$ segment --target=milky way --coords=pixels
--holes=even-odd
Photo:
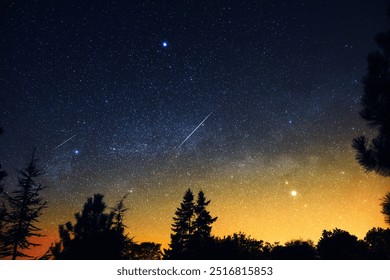
[[[0,123],[6,131],[0,138],[1,161],[8,172],[7,187],[12,188],[16,182],[14,169],[22,167],[34,147],[46,173],[43,179],[48,188],[45,193],[49,206],[42,218],[42,226],[52,241],[57,238],[57,225],[73,219],[73,213],[80,210],[86,198],[100,191],[111,206],[128,192],[126,222],[130,235],[139,241],[168,242],[173,214],[187,188],[205,191],[212,214],[219,217],[212,231],[219,236],[243,231],[259,239],[282,242],[294,238],[310,238],[317,241],[323,229],[343,228],[362,238],[367,230],[374,226],[384,226],[379,204],[389,185],[388,180],[373,174],[365,174],[355,161],[350,141],[358,135],[373,133],[358,116],[367,54],[377,48],[373,39],[378,32],[387,30],[386,1],[186,1],[93,1],[89,3],[53,1],[5,1],[0,8]],[[193,133],[205,116],[211,116]]]

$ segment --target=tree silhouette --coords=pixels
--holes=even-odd
[[[371,253],[371,258],[376,259],[390,259],[390,229],[374,228],[370,230],[369,230],[366,235],[364,239],[367,244],[369,249]]]
[[[7,227],[7,220],[6,222],[7,216],[7,210],[5,206],[5,202],[3,201],[4,197],[3,195],[4,187],[3,181],[7,174],[3,169],[2,171],[2,165],[0,162],[0,258],[2,258],[8,255],[9,255],[5,237],[6,237],[5,231]],[[2,127],[0,127],[0,136],[4,131]]]
[[[368,124],[371,128],[377,128],[378,132],[377,136],[370,140],[363,136],[355,138],[352,145],[356,152],[356,158],[360,165],[368,172],[373,171],[384,176],[390,176],[390,84],[390,30],[385,33],[378,34],[375,38],[376,43],[383,50],[370,53],[367,60],[368,62],[367,73],[363,80],[364,88],[364,94],[361,100],[362,108],[360,115]]]
[[[356,236],[350,234],[346,231],[337,228],[332,231],[328,231],[324,230],[320,239],[317,245],[317,250],[319,255],[321,259],[337,260],[358,259],[367,259],[368,253],[368,249],[366,243],[360,240],[358,240]]]
[[[96,194],[92,197],[88,198],[81,212],[75,214],[76,222],[74,225],[70,222],[59,226],[60,241],[52,248],[52,253],[55,259],[110,259],[114,260],[125,259],[130,259],[131,247],[133,243],[131,239],[124,235],[123,214],[126,210],[123,203],[123,198],[111,212],[106,213],[106,205],[103,201],[103,195]]]
[[[211,200],[207,201],[206,200],[203,190],[198,193],[197,202],[195,208],[196,220],[195,218],[194,225],[194,236],[201,240],[208,240],[211,236],[211,232],[212,226],[211,226],[217,219],[217,217],[212,218],[209,211],[206,210],[206,208],[209,204]]]
[[[7,243],[6,233],[7,225],[8,225],[7,220],[7,210],[4,203],[3,201],[0,207],[0,259],[11,255],[11,247],[9,243]]]
[[[192,259],[203,259],[207,258],[211,254],[210,250],[213,245],[213,239],[211,236],[212,225],[217,219],[217,217],[212,217],[206,208],[210,203],[210,199],[208,202],[206,199],[203,190],[198,193],[197,201],[195,207],[194,206],[195,219],[193,223],[193,235],[190,243],[191,249]]]
[[[194,196],[192,191],[189,189],[184,193],[183,201],[177,209],[175,213],[174,222],[172,226],[171,242],[168,249],[164,250],[164,258],[169,259],[204,259],[209,253],[214,239],[211,236],[211,226],[217,219],[217,217],[213,218],[206,209],[210,202],[206,200],[205,196],[203,191],[199,191],[196,204],[194,202]]]
[[[1,170],[2,168],[2,164],[0,163],[0,195],[2,194],[4,190],[4,186],[3,182],[4,178],[8,175],[7,174],[4,170]]]
[[[193,201],[194,197],[193,192],[189,189],[184,193],[183,201],[177,209],[175,213],[174,222],[172,225],[172,231],[174,232],[171,236],[171,242],[169,245],[169,249],[165,250],[165,259],[177,259],[188,258],[190,254],[190,243],[194,228],[194,210],[195,206]]]
[[[390,192],[388,192],[383,199],[383,200],[381,204],[382,208],[382,212],[385,216],[385,219],[386,223],[390,224]]]
[[[4,178],[8,175],[7,174],[4,170],[2,170],[3,167],[1,163],[0,164],[0,194],[4,191],[4,187],[3,182]]]
[[[161,260],[162,256],[161,248],[161,244],[159,244],[152,242],[143,242],[139,244],[134,244],[132,247],[132,259],[141,260]]]
[[[278,245],[273,248],[271,254],[271,259],[280,260],[311,260],[318,259],[316,248],[311,240],[306,241],[300,240],[293,240],[288,242],[283,246]]]
[[[257,240],[252,238],[241,232],[232,234],[221,239],[216,239],[216,243],[212,258],[214,259],[231,260],[247,260],[264,259],[262,250],[265,243],[261,240]]]
[[[43,209],[47,207],[47,203],[41,199],[40,194],[45,187],[35,181],[41,174],[41,170],[38,169],[36,165],[35,150],[34,150],[29,163],[25,169],[18,171],[18,187],[11,195],[5,194],[8,204],[10,208],[7,214],[7,220],[8,222],[4,240],[7,250],[6,254],[12,257],[13,260],[19,257],[29,258],[30,256],[21,251],[32,247],[39,246],[41,245],[30,241],[30,237],[40,237],[44,236],[39,233],[40,229],[37,225]]]

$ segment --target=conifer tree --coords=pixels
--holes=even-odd
[[[2,171],[2,167],[3,167],[1,163],[0,164],[0,196],[4,190],[3,179],[4,181],[4,179],[7,175],[7,174],[3,169]],[[0,135],[4,133],[4,131],[2,127],[0,127]],[[0,222],[2,221],[0,216]]]
[[[2,168],[2,164],[0,163],[0,193],[1,195],[4,190],[4,186],[3,182],[4,178],[8,175],[7,174],[4,170],[1,170]]]
[[[4,199],[7,198],[3,195],[4,187],[3,181],[7,174],[3,169],[2,171],[2,165],[0,162],[0,258],[10,255],[7,244],[6,245],[5,233],[7,226],[7,211]],[[0,127],[0,136],[4,131],[2,127]]]
[[[217,219],[217,217],[213,218],[206,209],[210,202],[206,200],[205,196],[203,191],[199,191],[196,204],[194,202],[194,196],[192,191],[189,188],[185,193],[182,203],[175,213],[174,222],[172,226],[171,242],[168,250],[165,250],[165,259],[196,259],[205,258],[211,241],[212,241],[211,232],[211,226]]]
[[[390,226],[390,192],[388,192],[383,199],[381,204],[382,208],[382,212],[385,216],[385,220]]]
[[[170,259],[176,259],[185,258],[190,253],[189,251],[191,239],[193,233],[194,213],[194,196],[192,190],[188,189],[183,197],[183,201],[177,209],[175,213],[174,222],[172,225],[171,243],[169,245],[169,249],[165,251],[165,258]]]
[[[197,238],[204,241],[209,239],[211,236],[211,232],[212,226],[211,226],[217,219],[217,217],[213,218],[211,217],[210,212],[205,209],[209,205],[210,201],[211,200],[207,201],[206,200],[203,190],[198,193],[197,202],[195,208],[196,220],[195,218],[194,227],[194,233]]]
[[[21,257],[27,258],[32,257],[23,252],[31,247],[39,246],[41,245],[30,241],[30,237],[42,237],[43,235],[39,233],[40,229],[37,225],[39,218],[42,214],[43,209],[47,208],[47,202],[42,200],[40,192],[46,188],[37,182],[36,183],[36,178],[42,174],[40,169],[36,167],[35,149],[30,161],[26,168],[18,171],[18,187],[10,195],[6,195],[8,204],[10,208],[7,214],[8,226],[6,233],[5,240],[6,245],[11,246],[10,256],[14,259]]]
[[[368,172],[373,171],[383,176],[390,176],[390,84],[390,29],[385,33],[381,33],[376,36],[375,40],[377,44],[382,50],[370,53],[367,60],[368,62],[367,73],[363,80],[364,88],[364,93],[361,100],[362,108],[359,115],[366,121],[370,127],[377,129],[378,133],[376,137],[370,140],[363,136],[355,138],[352,145],[356,152],[356,158],[360,165]]]
[[[367,73],[363,80],[364,88],[364,93],[361,100],[362,108],[359,115],[367,122],[369,126],[378,130],[377,136],[370,140],[365,136],[359,136],[353,140],[352,146],[356,151],[356,159],[366,172],[373,171],[382,176],[390,176],[390,83],[390,29],[386,32],[380,33],[375,37],[376,44],[381,48],[381,51],[372,52],[368,55],[367,62],[368,62]],[[390,223],[390,201],[389,203],[390,194],[388,191],[383,200],[382,207],[382,212],[385,216],[386,223]],[[388,9],[388,16],[390,16],[390,9]]]

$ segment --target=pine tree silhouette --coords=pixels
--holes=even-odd
[[[175,213],[174,222],[172,225],[172,231],[174,232],[171,236],[171,242],[169,245],[169,249],[165,251],[165,258],[170,259],[175,259],[188,258],[190,251],[191,244],[190,243],[194,228],[194,210],[195,206],[193,201],[194,197],[193,193],[189,188],[183,197],[183,201],[177,209]]]
[[[0,258],[6,257],[9,253],[5,238],[6,236],[5,232],[7,227],[7,210],[5,206],[5,201],[3,201],[6,197],[2,194],[4,190],[4,186],[3,181],[7,174],[4,170],[1,170],[2,168],[2,164],[0,163]],[[2,127],[0,127],[0,136],[4,131]]]
[[[191,258],[194,259],[206,259],[210,258],[212,254],[211,250],[214,245],[214,241],[211,235],[212,225],[217,219],[217,217],[212,217],[206,207],[210,204],[210,200],[207,202],[203,191],[199,191],[197,199],[196,204],[194,208],[195,218],[193,225],[194,230],[193,235],[190,242],[192,255]]]
[[[381,204],[382,208],[382,212],[385,216],[385,220],[390,226],[390,192],[388,192],[383,199]]]
[[[60,241],[54,245],[51,251],[55,259],[72,259],[76,260],[83,259],[88,259],[95,260],[99,259],[106,260],[110,259],[114,260],[125,259],[129,259],[131,253],[132,239],[128,238],[124,233],[123,215],[126,210],[123,203],[124,197],[112,211],[107,214],[105,211],[107,207],[103,200],[104,195],[96,194],[92,197],[88,198],[81,212],[75,214],[76,222],[74,226],[71,222],[59,226]]]
[[[164,258],[169,259],[206,259],[210,253],[211,255],[210,249],[213,245],[214,240],[211,236],[211,226],[217,219],[217,217],[213,218],[206,209],[210,202],[206,200],[205,196],[203,191],[199,191],[196,204],[194,204],[194,196],[192,191],[189,188],[185,193],[180,208],[177,208],[172,226],[171,242],[169,245],[169,249],[164,250]]]
[[[368,62],[367,73],[363,80],[364,88],[364,94],[361,100],[362,108],[360,115],[368,124],[371,128],[377,128],[378,134],[375,138],[368,140],[366,136],[361,136],[354,139],[352,145],[356,152],[356,158],[360,165],[368,172],[373,171],[384,176],[390,176],[390,85],[390,30],[385,33],[378,34],[375,39],[382,51],[378,51],[368,54]]]
[[[30,162],[24,170],[19,170],[18,185],[17,189],[13,191],[11,195],[5,194],[10,208],[7,214],[8,226],[5,235],[5,242],[7,249],[6,254],[11,256],[13,260],[19,257],[29,258],[32,257],[21,251],[31,248],[30,247],[40,246],[41,245],[30,241],[30,237],[42,237],[43,235],[39,233],[40,229],[37,225],[39,221],[38,219],[42,214],[43,209],[47,208],[47,203],[40,198],[41,191],[45,189],[42,185],[36,182],[36,178],[41,175],[41,171],[36,167],[35,149],[32,154]]]
[[[197,202],[195,208],[196,220],[195,218],[194,225],[194,235],[201,240],[208,240],[211,236],[211,232],[212,226],[211,226],[217,219],[217,217],[212,218],[209,211],[206,210],[206,208],[209,204],[211,200],[207,201],[206,200],[203,190],[198,193]]]

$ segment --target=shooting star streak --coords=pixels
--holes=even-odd
[[[66,140],[51,150],[53,151],[57,149],[66,143],[71,140],[79,134],[77,132],[76,134]]]
[[[213,110],[211,113],[207,115],[199,125],[187,136],[184,140],[176,149],[179,149],[192,135],[209,117],[213,112]]]

